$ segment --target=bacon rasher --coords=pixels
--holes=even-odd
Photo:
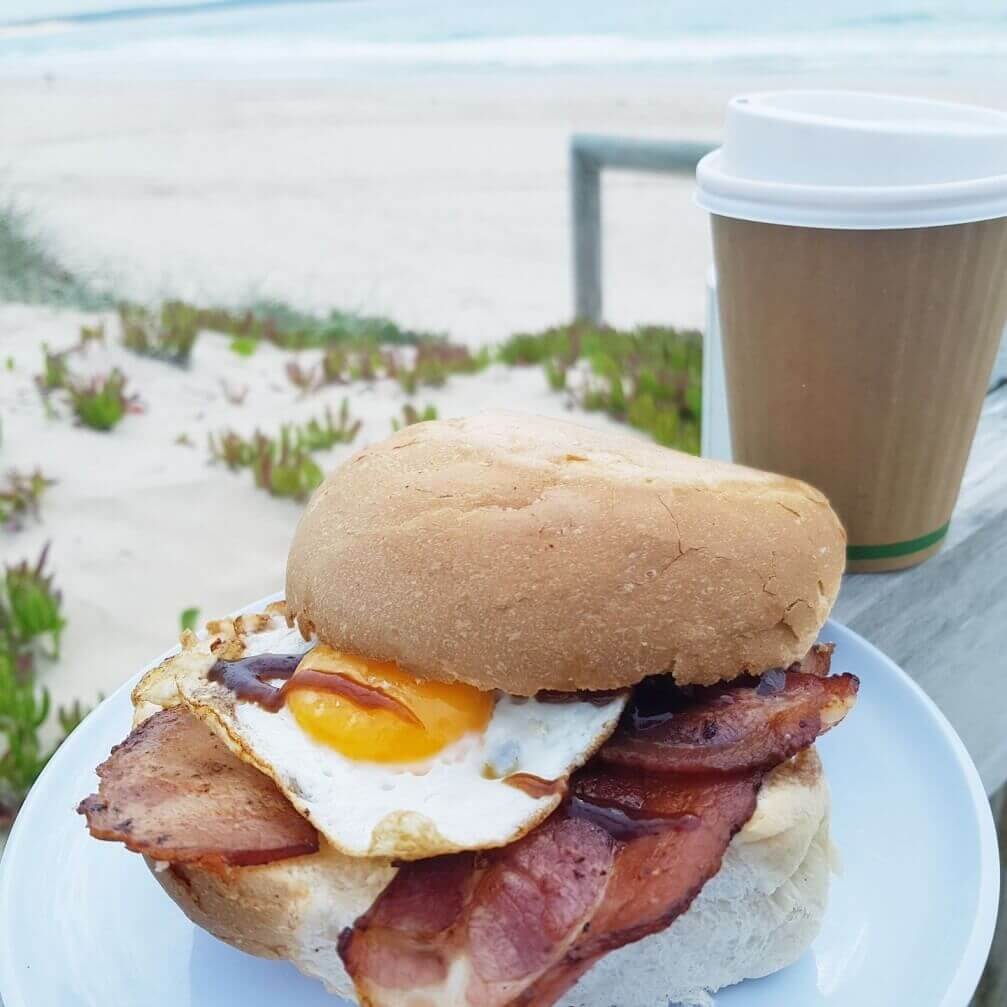
[[[606,763],[636,768],[654,773],[669,772],[686,774],[731,773],[752,769],[769,770],[813,743],[816,738],[840,722],[855,703],[859,682],[852,674],[821,677],[796,671],[775,670],[755,681],[691,690],[668,690],[649,682],[637,688],[619,728],[603,748],[600,757]]]
[[[621,728],[594,762],[574,776],[566,802],[536,831],[504,849],[406,864],[368,912],[341,936],[340,951],[363,1007],[551,1007],[603,954],[666,928],[685,911],[719,867],[732,837],[751,818],[765,773],[811,743],[852,708],[859,682],[851,675],[827,677],[829,650],[812,654],[813,674],[793,668],[728,686],[680,690],[661,682],[641,689]]]
[[[83,800],[77,810],[86,817],[90,831],[96,838],[122,841],[129,849],[163,861],[195,865],[217,871],[236,866],[250,866],[318,851],[320,838],[312,825],[297,812],[271,779],[233,754],[207,726],[182,706],[159,711],[137,727],[97,770],[100,780],[99,792]]]
[[[707,880],[717,872],[729,841],[754,812],[761,772],[714,780],[654,775],[601,767],[578,774],[570,798],[545,824],[513,845],[489,853],[456,855],[407,864],[355,926],[344,933],[340,950],[362,1003],[371,1007],[548,1007],[604,953],[666,927],[689,906]]]

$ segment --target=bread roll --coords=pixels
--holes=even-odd
[[[573,1007],[589,1007],[617,1003],[622,1007],[666,1007],[668,1002],[703,1003],[707,991],[775,971],[797,959],[817,933],[823,915],[828,883],[828,792],[818,755],[812,748],[772,771],[760,793],[756,812],[728,847],[721,870],[705,887],[688,912],[665,931],[611,953],[596,963],[562,1002]],[[237,868],[222,876],[189,866],[164,869],[147,860],[160,884],[193,922],[249,954],[291,960],[303,973],[321,980],[332,993],[354,1001],[353,986],[337,953],[338,934],[364,912],[396,872],[388,861],[351,858],[325,847],[317,854],[256,867]]]
[[[541,689],[598,690],[632,685],[651,674],[671,672],[680,684],[709,684],[799,660],[813,642],[837,595],[845,559],[845,533],[823,494],[799,481],[676,452],[635,438],[534,416],[488,414],[461,420],[417,424],[359,452],[327,478],[311,499],[296,531],[288,560],[286,590],[290,612],[329,645],[375,658],[395,661],[418,676],[530,696]]]
[[[726,901],[704,892],[696,900],[690,910],[665,931],[619,949],[596,963],[562,1001],[565,1007],[599,1007],[615,1003],[620,1007],[666,1007],[670,1004],[712,1007],[711,993],[744,980],[767,976],[796,962],[818,934],[825,911],[830,865],[828,823],[823,821],[793,874],[771,893],[757,892],[742,900]]]

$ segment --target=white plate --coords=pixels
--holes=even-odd
[[[842,855],[842,872],[834,881],[825,927],[809,952],[793,967],[761,981],[743,983],[716,996],[716,1007],[967,1007],[992,941],[999,887],[999,868],[993,820],[976,771],[960,740],[933,704],[893,662],[848,629],[830,621],[821,637],[838,643],[833,667],[858,674],[862,683],[858,705],[846,722],[819,742],[834,797],[833,835]],[[163,893],[139,858],[117,844],[92,841],[74,808],[95,786],[94,768],[129,731],[131,681],[103,703],[64,744],[36,784],[12,832],[0,871],[0,992],[7,1007],[274,1007],[280,1002],[306,1007],[340,1007],[341,1003],[287,964],[248,957],[195,928]]]

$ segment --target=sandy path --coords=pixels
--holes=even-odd
[[[150,296],[172,291],[202,300],[273,296],[318,309],[336,306],[389,314],[405,324],[450,331],[456,338],[477,343],[568,318],[571,308],[568,236],[567,145],[571,130],[714,138],[726,93],[697,97],[678,86],[626,75],[619,78],[424,79],[383,83],[190,84],[4,83],[0,86],[0,115],[5,126],[0,178],[35,211],[73,265],[114,277],[117,291]],[[613,174],[605,190],[608,316],[618,324],[653,320],[698,326],[702,317],[702,281],[708,257],[707,220],[691,203],[691,180]]]
[[[574,130],[672,138],[717,138],[728,95],[749,89],[788,86],[785,79],[664,78],[660,73],[601,72],[596,73],[419,75],[298,83],[0,82],[0,182],[35,211],[72,265],[110,277],[117,292],[146,297],[172,293],[210,301],[272,295],[309,308],[343,307],[388,314],[404,324],[442,330],[470,343],[500,340],[512,332],[568,319],[571,309],[567,167],[568,138]],[[610,174],[604,188],[606,317],[616,324],[655,322],[699,326],[703,315],[703,280],[710,255],[706,216],[693,206],[691,178]],[[910,78],[875,85],[862,76],[854,85],[1003,104],[1003,84]],[[822,76],[814,86],[842,84]]]

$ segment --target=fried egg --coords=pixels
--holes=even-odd
[[[613,732],[626,702],[626,694],[554,702],[483,692],[467,685],[418,680],[395,665],[344,654],[302,637],[279,617],[247,616],[234,634],[194,643],[147,679],[134,693],[134,702],[165,704],[168,691],[209,724],[238,756],[272,777],[294,806],[311,821],[331,845],[350,856],[419,859],[456,851],[485,849],[509,844],[533,829],[560,804],[568,775],[587,760]],[[210,674],[219,656],[247,658],[265,654],[301,656],[294,679],[311,670],[322,686],[337,675],[341,688],[292,688],[275,712],[243,697]]]

